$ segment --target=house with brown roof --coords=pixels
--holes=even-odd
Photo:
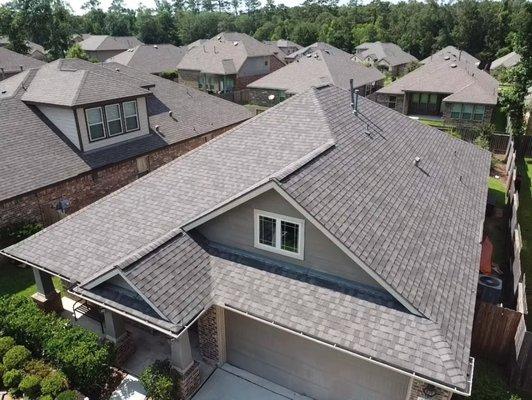
[[[47,52],[44,47],[36,43],[30,41],[26,41],[26,45],[28,49],[27,55],[38,60],[44,61],[46,57]],[[0,47],[5,47],[9,44],[9,40],[7,36],[0,36]]]
[[[506,69],[513,68],[521,62],[521,56],[513,51],[493,61],[490,65],[490,74],[495,75],[500,71]]]
[[[408,72],[410,68],[418,62],[417,58],[406,52],[397,45],[393,43],[386,43],[378,41],[376,42],[368,42],[361,44],[356,47],[355,58],[358,61],[363,62],[376,67],[383,71],[388,71],[391,75],[395,77],[403,75]]]
[[[299,50],[303,47],[302,46],[292,41],[284,39],[278,39],[280,40],[272,41],[265,41],[266,44],[270,44],[275,46],[281,50],[284,54],[288,55],[293,53]]]
[[[143,44],[140,40],[133,36],[120,36],[98,35],[91,35],[78,43],[82,49],[86,52],[88,56],[99,61],[103,61],[129,49],[131,49]]]
[[[463,60],[459,60],[460,56],[456,57],[443,55],[434,55],[431,60],[415,70],[379,90],[373,95],[373,99],[386,106],[407,115],[431,116],[440,117],[447,123],[454,125],[469,125],[487,123],[491,122],[498,98],[498,82],[486,72],[477,68],[475,64]]]
[[[178,47],[171,44],[156,44],[152,45],[140,45],[125,51],[107,59],[107,62],[114,62],[131,67],[150,74],[160,75],[165,72],[176,72],[177,66],[188,50],[187,46]]]
[[[29,69],[0,82],[0,133],[2,145],[0,149],[0,227],[29,222],[52,223],[67,212],[75,211],[87,205],[213,138],[233,126],[250,117],[250,113],[243,107],[159,77],[115,63],[95,64],[77,59],[60,59],[36,69]]]
[[[272,48],[244,33],[228,32],[223,32],[212,38],[189,49],[177,66],[179,81],[189,86],[213,93],[228,93],[245,89],[248,84],[278,69],[284,65],[283,60],[277,56]]]
[[[117,344],[117,348],[142,348],[149,359],[168,358],[180,376],[181,399],[298,399],[449,400],[453,393],[470,396],[474,366],[470,349],[481,253],[480,234],[484,221],[490,153],[362,97],[352,102],[350,91],[324,85],[296,95],[118,191],[0,253],[34,268],[42,302],[50,304],[58,298],[51,281],[53,274],[69,282],[69,292],[91,307],[101,308],[105,317],[102,337]]]
[[[255,81],[248,85],[249,99],[251,103],[263,106],[272,106],[295,94],[301,93],[311,88],[331,84],[346,89],[350,89],[350,82],[352,78],[354,86],[362,96],[366,96],[383,87],[385,76],[375,67],[367,66],[353,60],[352,55],[332,46],[328,45],[321,48],[317,47],[313,52],[307,53],[304,57],[300,57],[293,62]]]
[[[460,61],[465,62],[478,67],[480,63],[480,60],[465,51],[450,45],[443,48],[439,50],[430,56],[420,61],[420,64],[427,64],[433,61],[438,61],[442,58],[455,61]]]
[[[38,68],[46,64],[45,62],[29,56],[20,54],[3,47],[0,47],[0,81],[27,70],[33,68]]]

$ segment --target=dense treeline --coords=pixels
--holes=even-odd
[[[410,1],[393,4],[378,0],[362,6],[353,0],[347,5],[338,6],[334,0],[307,0],[302,6],[289,8],[269,0],[261,7],[259,0],[157,0],[155,9],[141,8],[134,10],[125,7],[123,0],[114,0],[107,11],[103,11],[98,0],[88,0],[83,7],[85,13],[80,16],[74,15],[68,4],[61,0],[15,0],[0,8],[0,34],[9,36],[13,47],[23,50],[26,38],[49,48],[51,58],[63,57],[70,44],[70,36],[75,33],[122,35],[135,35],[146,43],[161,43],[186,44],[201,38],[209,38],[221,31],[238,31],[247,33],[261,40],[290,39],[305,46],[316,41],[324,41],[350,52],[357,45],[365,41],[392,41],[419,58],[426,57],[443,46],[453,44],[488,62],[512,49],[514,37],[521,31],[526,30],[529,38],[532,23],[530,2],[523,0],[483,1],[467,0],[441,4],[434,0],[423,2]]]

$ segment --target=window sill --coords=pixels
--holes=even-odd
[[[299,260],[304,260],[304,256],[301,251],[298,253],[292,252],[274,247],[259,243],[255,243],[254,247],[259,249],[289,257],[298,259]]]

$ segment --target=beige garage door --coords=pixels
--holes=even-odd
[[[409,378],[403,375],[331,349],[295,335],[235,313],[226,310],[227,361],[231,364],[302,394],[321,400],[405,400]]]

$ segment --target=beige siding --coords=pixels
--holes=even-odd
[[[38,108],[75,146],[80,149],[79,137],[75,119],[74,111],[69,108],[64,108],[55,106],[45,105],[39,105]]]
[[[304,259],[300,260],[254,247],[254,213],[255,209],[283,215],[304,220],[303,216],[278,194],[272,190],[257,197],[221,215],[199,227],[199,231],[210,240],[228,246],[259,254],[268,257],[330,274],[353,281],[377,287],[381,286],[356,264],[309,221],[305,219],[304,252]]]
[[[227,361],[231,364],[295,391],[315,399],[340,400],[404,400],[407,394],[410,378],[385,368],[340,352],[315,342],[232,312],[226,311],[226,333]]]
[[[139,124],[140,128],[139,130],[92,142],[89,142],[89,138],[88,134],[84,108],[80,108],[76,109],[84,151],[88,151],[100,148],[121,142],[127,140],[136,138],[150,133],[146,104],[146,100],[143,96],[136,99],[139,117]],[[93,106],[86,108],[92,108]]]

